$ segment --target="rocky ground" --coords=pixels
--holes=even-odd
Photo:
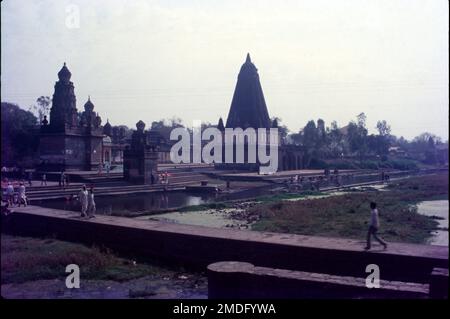
[[[1,294],[3,298],[10,299],[56,299],[60,298],[93,299],[126,299],[133,298],[156,299],[207,299],[207,282],[206,277],[199,277],[188,274],[184,274],[173,277],[160,277],[148,276],[124,282],[120,282],[109,280],[81,280],[79,288],[68,289],[65,285],[65,279],[38,280],[21,283],[2,284],[1,289]]]

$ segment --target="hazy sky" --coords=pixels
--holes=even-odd
[[[190,125],[194,119],[216,123],[220,115],[226,120],[239,70],[248,51],[258,69],[270,116],[278,116],[293,131],[298,131],[308,120],[322,118],[328,126],[333,119],[342,127],[361,112],[366,112],[369,128],[373,131],[377,120],[385,119],[392,127],[392,133],[409,139],[427,130],[448,140],[448,2],[444,0],[364,0],[224,1],[187,1],[101,0],[71,1],[3,0],[1,4],[1,85],[2,101],[14,102],[27,109],[41,95],[52,95],[57,73],[65,61],[71,71],[77,98],[77,107],[81,111],[89,94],[105,123],[108,117],[112,125],[123,124],[133,127],[140,118],[150,126],[151,121],[177,116]],[[76,5],[80,13],[79,28],[72,28],[73,7],[69,4]]]

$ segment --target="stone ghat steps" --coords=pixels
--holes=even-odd
[[[94,185],[96,196],[107,195],[114,195],[134,193],[156,192],[161,191],[184,190],[187,185],[200,185],[201,180],[204,180],[204,176],[200,174],[196,176],[173,178],[174,179],[169,178],[169,185],[162,184],[150,185],[133,185],[127,184],[118,186],[105,184],[101,185]],[[77,195],[80,190],[80,185],[70,185],[68,188],[64,189],[59,188],[58,186],[50,188],[42,188],[38,190],[31,191],[27,191],[27,197],[31,200],[66,198]],[[88,188],[91,184],[87,184]]]
[[[104,171],[100,176],[96,171],[88,172],[72,172],[68,171],[64,173],[69,177],[69,182],[72,183],[85,182],[91,180],[99,180],[107,178],[107,179],[122,178],[123,175],[122,172],[110,172],[109,177]],[[59,182],[61,176],[60,172],[46,172],[46,176],[48,181],[55,181]],[[41,178],[42,173],[38,172],[34,175],[37,180]]]
[[[119,187],[101,187],[95,188],[95,195],[98,196],[121,195],[141,193],[183,190],[185,189],[185,183],[174,183],[167,186],[163,185],[138,185]],[[67,198],[74,197],[78,196],[80,189],[79,187],[75,189],[69,189],[57,191],[47,192],[39,192],[27,193],[28,200],[34,201],[32,200],[54,199]]]
[[[132,186],[134,185],[124,180],[123,177],[117,178],[108,178],[104,178],[96,179],[95,178],[91,179],[84,183],[70,183],[69,185],[63,188],[67,190],[79,189],[81,186],[81,184],[86,184],[88,186],[93,185],[96,187],[103,187],[126,186]],[[199,181],[205,179],[205,175],[201,173],[180,172],[182,173],[169,173],[169,183],[176,182],[177,183],[187,181]],[[34,184],[39,186],[26,186],[27,193],[32,193],[37,192],[57,190],[64,190],[61,186],[57,185],[45,186],[40,186],[40,182],[35,181]],[[18,184],[14,186],[17,191],[18,188]]]

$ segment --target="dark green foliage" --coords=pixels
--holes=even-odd
[[[36,153],[38,146],[37,118],[30,112],[22,109],[17,105],[12,103],[2,102],[1,105],[1,131],[2,165],[20,165],[22,161],[26,159],[26,157],[32,157]]]

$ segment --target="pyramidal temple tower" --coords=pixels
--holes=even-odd
[[[221,119],[217,126],[221,131],[225,131],[225,128],[235,129],[240,127],[244,130],[248,128],[252,128],[256,130],[260,128],[268,129],[273,128],[278,128],[279,124],[277,120],[271,121],[266,104],[258,73],[258,70],[252,62],[249,54],[247,54],[245,63],[241,66],[231,104],[226,124],[224,129]],[[295,170],[303,168],[303,159],[304,151],[301,146],[293,145],[285,145],[279,136],[278,159],[278,170]],[[244,163],[236,163],[236,158],[234,153],[233,163],[225,163],[223,159],[221,164],[215,164],[215,167],[222,169],[227,169],[253,171],[258,171],[261,163],[258,156],[255,163],[248,161],[248,155],[244,148]],[[225,153],[225,148],[223,148],[222,155]]]
[[[264,97],[263,91],[260,82],[257,68],[255,66],[252,62],[249,54],[247,54],[245,63],[241,66],[231,105],[226,124],[226,128],[234,128],[239,127],[243,129],[250,127],[257,129],[258,128],[271,128],[271,123]]]

